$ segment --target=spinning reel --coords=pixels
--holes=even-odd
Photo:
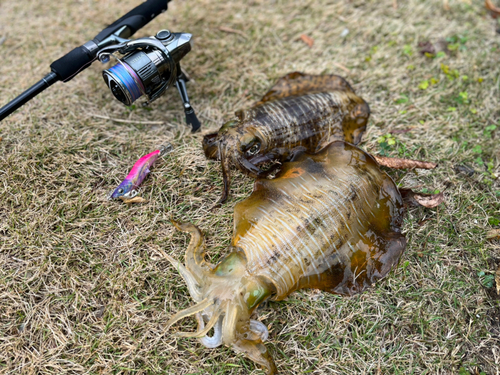
[[[153,37],[130,40],[124,40],[120,43],[103,48],[97,54],[97,58],[103,63],[109,62],[110,57],[114,57],[118,63],[109,69],[102,71],[104,80],[117,100],[130,107],[140,96],[145,96],[146,100],[142,105],[147,105],[158,98],[171,86],[175,84],[181,96],[186,117],[186,122],[192,126],[193,132],[199,129],[200,124],[190,103],[186,87],[186,76],[181,70],[179,62],[191,49],[191,34],[185,33],[172,33],[167,30],[161,30]],[[118,57],[115,53],[118,53],[124,57]]]
[[[117,64],[109,69],[103,71],[103,78],[117,100],[128,106],[135,102],[139,98],[144,96],[146,105],[157,99],[170,87],[175,84],[181,96],[186,117],[187,124],[191,125],[193,133],[200,128],[200,124],[190,103],[186,87],[187,78],[180,68],[180,61],[191,49],[191,34],[185,33],[172,33],[167,30],[161,30],[155,36],[133,40],[127,39],[138,30],[167,9],[169,0],[148,0],[143,3],[104,29],[92,40],[74,49],[67,54],[51,64],[51,72],[41,80],[9,103],[0,109],[0,121],[57,81],[67,82],[89,66],[97,59],[104,63],[109,61],[112,56],[117,60]]]

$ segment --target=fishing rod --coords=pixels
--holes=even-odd
[[[76,48],[54,62],[50,66],[51,71],[37,83],[0,109],[0,121],[58,81],[67,82],[88,67],[96,60],[106,63],[112,58],[116,59],[117,64],[110,68],[103,71],[103,78],[115,98],[124,104],[129,106],[142,96],[146,99],[142,105],[147,105],[159,97],[172,85],[176,86],[180,94],[186,118],[186,123],[192,127],[192,132],[197,131],[201,125],[190,103],[186,86],[187,78],[180,68],[180,61],[191,49],[191,33],[173,33],[167,30],[161,30],[154,36],[133,40],[129,39],[133,34],[167,9],[169,0],[147,0],[105,28],[91,40]]]

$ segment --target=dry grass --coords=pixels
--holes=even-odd
[[[409,244],[397,270],[370,291],[351,299],[310,291],[295,292],[286,301],[266,303],[256,314],[270,326],[270,347],[281,374],[465,374],[500,374],[500,306],[488,284],[500,257],[499,241],[485,241],[485,234],[500,217],[500,184],[491,173],[499,174],[500,35],[494,33],[498,24],[488,16],[481,3],[449,0],[449,10],[444,10],[442,1],[260,1],[173,1],[169,10],[137,34],[150,35],[162,28],[193,33],[196,47],[185,59],[184,66],[194,80],[188,88],[205,130],[216,128],[234,112],[260,97],[275,79],[293,70],[343,74],[371,105],[373,113],[362,147],[375,153],[382,150],[376,139],[394,130],[396,143],[385,151],[390,155],[426,159],[441,163],[436,171],[414,173],[390,172],[401,186],[444,191],[448,202],[437,209],[413,209],[404,224]],[[201,135],[191,136],[184,125],[178,95],[173,89],[148,109],[127,110],[111,97],[100,77],[101,66],[97,63],[69,83],[56,85],[0,124],[0,373],[19,374],[99,373],[232,374],[262,373],[254,364],[226,348],[206,349],[194,340],[176,339],[162,328],[169,316],[192,303],[180,277],[156,250],[161,249],[181,259],[189,239],[169,226],[168,215],[200,225],[207,235],[209,248],[215,260],[229,243],[232,229],[232,207],[251,192],[252,181],[238,174],[229,203],[216,212],[207,211],[220,195],[221,181],[218,165],[205,160],[200,147]],[[49,62],[94,36],[103,26],[140,2],[136,0],[68,1],[1,0],[0,9],[0,56],[0,81],[2,105],[47,73]],[[129,207],[105,199],[137,158],[170,140],[177,150],[157,163],[141,190],[148,203]],[[418,41],[457,37],[456,52],[434,59],[418,54]],[[458,71],[456,80],[447,78],[440,67],[441,62]],[[476,170],[472,177],[455,171],[453,166],[466,164]],[[424,90],[417,86],[432,77],[439,81]],[[312,49],[299,39],[302,33],[314,39]],[[131,120],[124,125],[92,115]],[[468,103],[458,103],[456,98],[466,91]],[[494,123],[498,128],[489,135],[484,129]],[[163,125],[147,125],[144,121],[160,121]],[[220,27],[234,29],[240,33],[221,31]]]

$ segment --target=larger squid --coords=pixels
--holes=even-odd
[[[316,152],[334,140],[343,140],[355,144],[359,143],[366,126],[370,113],[368,104],[354,92],[345,79],[335,75],[308,75],[297,72],[293,72],[280,79],[263,97],[259,102],[249,109],[236,112],[236,118],[226,123],[216,132],[205,136],[203,142],[204,154],[211,159],[221,160],[224,186],[220,204],[228,198],[230,186],[230,167],[234,166],[246,174],[255,178],[268,176],[281,163],[291,159],[296,152],[305,151],[312,153]]]
[[[185,255],[185,266],[167,255],[168,259],[181,273],[196,304],[174,315],[167,324],[168,328],[183,318],[194,315],[198,322],[198,331],[191,333],[176,333],[181,337],[196,337],[207,347],[212,348],[224,344],[245,355],[266,369],[268,374],[275,374],[277,370],[273,360],[263,343],[268,337],[267,327],[259,321],[252,319],[252,312],[266,299],[282,300],[295,290],[306,288],[316,288],[329,292],[349,296],[363,291],[388,273],[397,263],[406,245],[406,240],[401,231],[403,216],[403,204],[401,195],[394,183],[371,156],[355,146],[338,140],[316,154],[299,153],[291,161],[283,164],[275,179],[257,179],[252,195],[236,205],[234,215],[234,232],[229,254],[214,266],[205,260],[204,236],[195,225],[174,223],[178,229],[190,233],[192,237]],[[207,336],[213,327],[213,336]]]

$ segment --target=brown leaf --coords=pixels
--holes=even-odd
[[[500,239],[500,229],[493,229],[489,231],[488,231],[486,235],[486,239],[490,239],[488,240],[495,239]]]
[[[468,166],[464,165],[456,165],[455,164],[454,169],[456,173],[461,173],[465,174],[470,177],[471,177],[474,175],[475,171],[474,169]]]
[[[376,155],[373,156],[379,165],[395,169],[413,169],[417,168],[424,169],[433,169],[439,165],[435,163],[416,160],[409,159],[393,158]]]
[[[148,201],[139,196],[136,196],[136,197],[129,199],[122,197],[121,198],[123,202],[127,204],[138,203],[143,203]]]
[[[500,16],[500,8],[495,6],[491,0],[485,0],[485,6],[490,12],[493,18],[496,18]]]
[[[424,41],[426,42],[419,42],[418,44],[419,50],[422,55],[429,54],[434,55],[436,54],[436,50],[433,44],[429,41]]]
[[[417,193],[409,189],[399,189],[404,201],[406,205],[418,207],[419,206],[423,206],[427,208],[432,208],[436,207],[440,204],[445,201],[444,193],[435,194],[431,194]]]
[[[310,48],[312,47],[314,43],[314,39],[304,34],[303,33],[300,37],[300,38],[304,43],[308,45],[309,49]]]

